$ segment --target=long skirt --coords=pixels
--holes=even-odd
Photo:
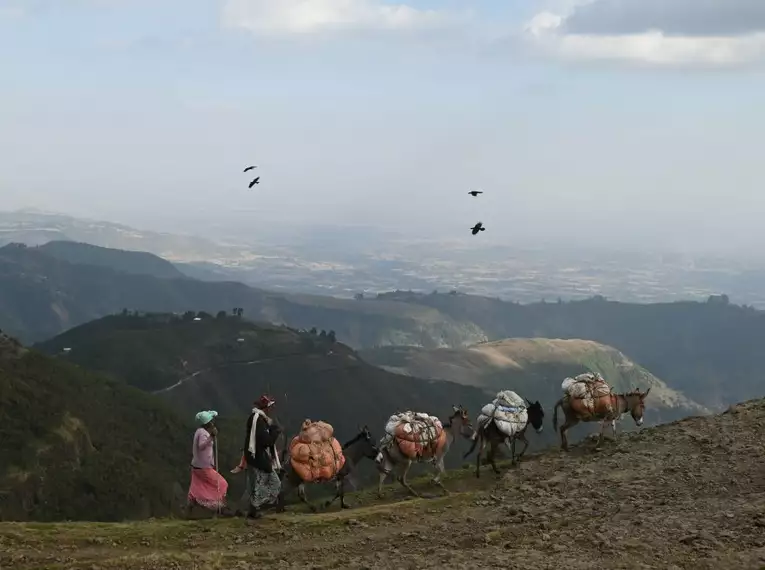
[[[213,510],[222,509],[226,504],[226,496],[228,488],[228,483],[215,469],[211,468],[200,469],[192,467],[191,482],[188,494],[188,500],[206,508]]]
[[[276,471],[270,473],[262,471],[252,467],[248,467],[247,472],[247,489],[250,504],[255,508],[259,508],[265,505],[275,503],[281,489],[281,482]]]

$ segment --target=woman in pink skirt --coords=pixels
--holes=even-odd
[[[201,426],[196,430],[193,440],[191,470],[191,481],[187,501],[187,517],[191,512],[193,506],[197,505],[227,515],[231,514],[226,506],[226,496],[228,488],[228,482],[217,472],[214,457],[214,444],[218,431],[213,419],[218,415],[216,411],[201,411],[196,416],[196,423]]]

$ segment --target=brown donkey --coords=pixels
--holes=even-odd
[[[601,428],[596,448],[601,444],[606,421],[611,422],[613,437],[616,438],[616,421],[625,413],[629,412],[638,427],[643,424],[644,402],[650,391],[650,387],[646,392],[642,393],[637,389],[625,394],[611,394],[595,399],[593,408],[588,408],[581,399],[571,397],[567,395],[560,399],[554,406],[553,419],[553,427],[557,432],[557,411],[559,406],[563,411],[565,416],[565,422],[560,428],[561,446],[564,451],[568,451],[568,441],[566,433],[572,427],[581,422],[590,422],[601,421]]]

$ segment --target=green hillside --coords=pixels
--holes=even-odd
[[[345,436],[352,437],[360,424],[382,427],[389,416],[398,410],[413,408],[443,415],[459,402],[474,411],[487,401],[487,391],[478,388],[393,374],[368,364],[351,349],[328,336],[277,326],[256,324],[230,315],[205,316],[199,321],[193,320],[193,314],[182,316],[155,314],[144,315],[120,314],[93,321],[35,346],[39,350],[88,368],[108,374],[113,378],[162,396],[179,411],[188,414],[202,407],[213,407],[223,414],[233,416],[246,414],[251,407],[251,402],[263,392],[271,392],[280,400],[279,417],[293,429],[297,429],[304,418],[322,418],[332,423]]]
[[[372,363],[394,372],[435,379],[443,379],[493,390],[513,389],[529,398],[551,403],[561,396],[561,383],[564,378],[588,371],[600,372],[617,392],[625,392],[637,387],[643,389],[652,388],[646,418],[654,422],[668,421],[694,414],[710,412],[671,388],[662,381],[615,349],[592,341],[540,339],[506,339],[501,341],[480,344],[460,349],[426,349],[415,347],[387,347],[362,351],[362,356]]]
[[[23,348],[7,336],[0,335],[0,507],[0,520],[116,520],[167,515],[178,505],[188,484],[188,467],[192,429],[158,399],[75,366]]]
[[[52,241],[36,248],[55,258],[75,264],[81,264],[94,265],[113,269],[120,272],[141,275],[149,275],[161,278],[182,278],[186,276],[171,263],[153,254],[141,251],[134,251],[116,250],[82,243],[67,241]]]
[[[349,439],[358,433],[359,426],[368,425],[375,437],[381,437],[386,422],[391,414],[409,409],[424,411],[445,418],[456,404],[464,405],[473,416],[495,394],[481,388],[394,374],[368,364],[346,345],[333,341],[329,336],[269,325],[260,325],[232,316],[207,316],[198,321],[187,315],[113,315],[85,324],[36,346],[41,350],[86,367],[101,371],[116,379],[153,392],[185,417],[190,417],[199,409],[215,409],[231,420],[222,440],[227,453],[234,454],[241,445],[244,420],[253,402],[261,393],[270,393],[278,400],[276,414],[290,435],[296,433],[305,418],[321,419],[332,424],[339,439]],[[374,477],[372,463],[367,463],[358,480],[370,483]],[[460,455],[455,452],[447,462],[451,468],[461,464]],[[468,443],[460,440],[457,448],[466,451]]]

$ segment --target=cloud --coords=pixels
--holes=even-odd
[[[225,0],[223,12],[223,24],[228,27],[242,28],[260,35],[306,35],[324,32],[371,30],[405,31],[442,28],[455,22],[453,14],[437,10],[421,10],[405,4],[393,4],[377,0]]]
[[[543,12],[536,14],[524,29],[523,38],[536,49],[555,57],[572,60],[624,61],[659,66],[736,66],[765,60],[765,0],[584,0],[565,13]]]
[[[26,13],[23,6],[17,2],[15,3],[10,1],[4,5],[0,5],[0,21],[5,20],[17,20],[24,17]]]
[[[670,35],[704,37],[747,35],[765,31],[765,3],[761,0],[600,0],[577,7],[566,21],[566,31],[570,33],[599,35],[628,34],[638,34],[658,29]]]

